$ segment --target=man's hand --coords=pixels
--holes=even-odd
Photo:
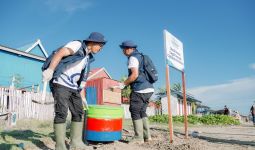
[[[125,88],[125,85],[122,81],[120,84],[119,82],[119,87],[121,90]]]
[[[86,98],[84,98],[86,97],[82,98],[82,103],[84,108],[86,108],[86,110],[90,110],[89,109]]]
[[[54,71],[52,69],[48,68],[49,69],[44,70],[42,74],[43,81],[46,82],[50,81],[52,79]]]

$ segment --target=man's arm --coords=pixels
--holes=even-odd
[[[124,81],[124,85],[127,86],[129,85],[136,80],[139,74],[138,68],[134,67],[132,67],[131,70],[131,75]]]
[[[86,82],[84,81],[83,80],[80,84],[80,90],[81,88],[80,94],[82,99],[85,99],[85,90]]]
[[[57,66],[63,57],[65,57],[73,54],[74,53],[72,49],[64,47],[62,48],[55,53],[51,62],[49,68],[50,69],[54,71]]]
[[[85,107],[88,111],[88,106],[87,101],[85,95],[85,89],[84,86],[80,92],[80,94],[82,101],[83,107]]]
[[[74,53],[72,49],[64,47],[60,49],[54,54],[54,55],[52,59],[49,67],[45,70],[44,70],[42,74],[44,83],[45,83],[51,80],[53,76],[54,71],[61,60],[62,58],[73,54]]]
[[[82,88],[82,91],[81,89],[80,93],[82,100],[85,99],[85,88]]]

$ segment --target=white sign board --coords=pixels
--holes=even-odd
[[[164,34],[165,48],[165,52],[166,60],[167,64],[181,71],[184,71],[184,62],[183,49],[183,45],[181,41],[180,41],[170,33],[166,30],[164,30]]]

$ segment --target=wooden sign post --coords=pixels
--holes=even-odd
[[[170,66],[180,71],[181,71],[182,75],[183,94],[184,114],[184,122],[185,134],[185,138],[188,138],[188,126],[187,111],[186,92],[185,82],[184,65],[183,49],[183,45],[181,41],[180,41],[170,33],[166,30],[164,30],[164,46],[165,50],[166,70],[166,87],[167,91],[168,107],[169,122],[170,140],[171,144],[173,141],[173,130],[172,119],[171,102],[171,98],[170,100],[171,95],[170,82],[169,76],[170,72],[169,67]]]
[[[169,71],[169,67],[170,66],[166,65],[166,88],[168,104],[168,109],[169,125],[170,139],[170,143],[174,142],[173,141],[173,131],[172,118],[171,103],[171,98],[170,100],[171,94],[170,86]]]
[[[187,112],[187,108],[186,93],[186,89],[185,85],[186,87],[185,82],[185,74],[186,73],[182,72],[182,78],[183,92],[183,96],[184,110],[184,121],[185,135],[186,140],[188,137],[188,123]]]

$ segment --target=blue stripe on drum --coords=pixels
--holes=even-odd
[[[100,132],[88,130],[87,130],[85,131],[84,132],[85,137],[86,135],[86,140],[95,141],[103,141],[101,142],[105,141],[105,142],[109,141],[113,141],[120,140],[122,136],[122,132],[121,131],[111,132]]]

